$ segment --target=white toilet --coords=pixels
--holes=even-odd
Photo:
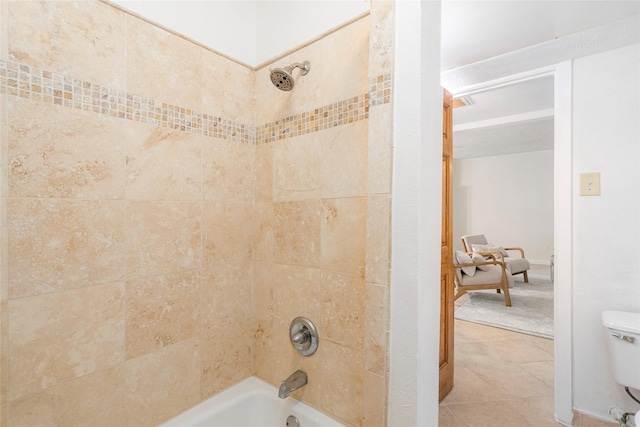
[[[602,322],[607,331],[607,344],[610,352],[611,368],[615,379],[620,385],[640,390],[640,313],[636,313],[617,311],[604,311],[602,314]]]
[[[604,311],[602,315],[602,321],[607,333],[607,344],[609,348],[611,367],[614,378],[627,392],[637,402],[637,397],[632,394],[629,388],[640,390],[640,313],[636,313],[617,311]],[[620,408],[612,408],[609,413],[620,422],[620,426],[640,426],[640,410],[636,413],[626,412]],[[628,420],[630,415],[635,422]]]

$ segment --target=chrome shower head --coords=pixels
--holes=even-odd
[[[301,70],[300,76],[304,76],[309,72],[310,68],[310,61],[305,61],[302,63],[295,63],[287,67],[283,68],[275,68],[270,71],[270,78],[275,87],[281,90],[285,91],[289,91],[293,90],[295,83],[292,73],[295,68],[300,68]]]

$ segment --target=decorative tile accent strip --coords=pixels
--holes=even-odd
[[[389,103],[391,98],[391,72],[386,74],[369,78],[369,91],[370,105],[373,106]]]
[[[355,122],[369,118],[369,107],[390,102],[391,96],[391,73],[369,79],[369,93],[356,96],[309,111],[255,127],[194,111],[190,109],[147,98],[118,89],[103,86],[38,69],[10,60],[0,60],[0,93],[11,95],[43,102],[155,125],[197,134],[251,144],[271,142]]]
[[[256,132],[256,144],[271,142],[318,131],[325,129],[366,119],[369,117],[369,95],[365,94],[335,103],[300,114],[262,125],[257,127]]]

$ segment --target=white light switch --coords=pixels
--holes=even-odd
[[[582,173],[580,176],[580,196],[600,196],[600,172],[594,172],[592,173]]]

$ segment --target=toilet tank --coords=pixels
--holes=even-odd
[[[610,354],[611,367],[615,380],[621,385],[640,390],[640,313],[625,312],[619,311],[606,311],[602,313],[602,321],[607,333],[607,343]]]

